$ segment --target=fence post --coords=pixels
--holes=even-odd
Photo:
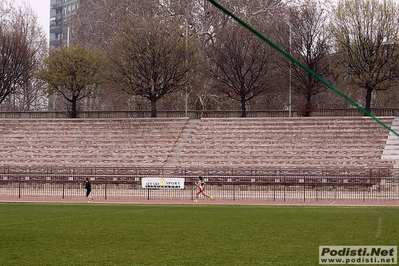
[[[64,177],[62,177],[62,188],[63,186],[62,193],[62,199],[66,198],[65,197],[65,182],[66,182]]]
[[[283,199],[285,203],[286,199],[286,186],[284,183],[283,187],[284,185],[284,199]]]
[[[366,184],[363,190],[363,202],[365,202],[365,191],[367,187]]]
[[[18,188],[19,192],[18,190],[18,198],[21,198],[21,176],[19,176],[18,181],[19,181],[18,184],[19,185]]]

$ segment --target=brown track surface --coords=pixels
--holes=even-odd
[[[219,200],[212,201],[207,199],[199,199],[198,203],[188,200],[116,200],[96,199],[90,204],[150,204],[155,205],[170,204],[179,205],[183,204],[194,205],[202,204],[213,205],[270,205],[303,206],[399,206],[399,202],[346,202],[342,201],[336,202],[312,202],[290,201],[257,201],[239,200],[235,201]],[[31,202],[38,203],[42,202],[53,203],[84,203],[89,204],[85,198],[79,199],[65,199],[43,198],[0,198],[0,203],[12,202],[17,203]]]

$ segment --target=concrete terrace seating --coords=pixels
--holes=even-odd
[[[140,119],[0,119],[0,128],[1,142],[0,158],[1,164],[13,166],[24,166],[28,167],[35,166],[97,167],[132,167],[136,166],[143,167],[151,166],[162,167],[188,121],[188,118],[144,118]]]
[[[184,147],[179,156],[178,165],[190,167],[211,167],[280,168],[327,168],[389,166],[393,166],[393,161],[381,159],[389,131],[369,117],[313,117],[311,118],[250,118],[202,119],[190,140]],[[383,117],[379,119],[389,126],[393,123],[393,117]]]
[[[322,117],[302,118],[204,118],[200,120],[191,120],[183,118],[95,119],[0,119],[0,166],[23,167],[45,167],[49,166],[68,167],[181,167],[222,169],[230,168],[261,169],[330,168],[363,167],[393,167],[394,160],[382,158],[387,142],[389,131],[369,117]],[[381,117],[380,119],[390,127],[395,117]]]

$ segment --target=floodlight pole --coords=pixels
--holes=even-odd
[[[289,117],[293,116],[292,115],[291,111],[292,109],[292,61],[290,61],[289,68],[289,107],[288,105],[289,113]],[[289,52],[291,55],[292,43],[292,28],[291,21],[289,21]]]
[[[70,38],[70,27],[67,27],[67,48],[69,48]]]
[[[289,79],[288,98],[288,116],[291,117],[292,117],[292,61],[289,61]],[[289,29],[289,53],[291,56],[292,50],[292,25],[291,20],[289,15],[288,21]],[[274,16],[274,15],[271,11],[270,13],[270,9],[267,9],[266,12],[268,12],[273,18]],[[286,15],[285,18],[287,21]]]
[[[185,12],[185,41],[186,59],[186,66],[187,64],[187,60],[188,60],[187,56],[188,38],[188,28],[187,13],[187,9]],[[185,117],[188,117],[188,90],[187,85],[186,83],[185,90]]]

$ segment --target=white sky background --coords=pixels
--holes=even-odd
[[[38,18],[38,21],[47,36],[47,40],[49,37],[49,30],[50,10],[50,0],[13,0],[16,6],[23,5],[21,4],[26,3],[32,7]],[[399,0],[394,0],[394,2],[398,3],[399,1]],[[333,0],[333,2],[337,3],[337,0]]]
[[[49,30],[50,10],[50,0],[14,0],[15,7],[16,6],[20,6],[24,4],[22,3],[27,3],[34,11],[38,17],[38,21],[43,30],[46,34],[48,39],[49,34]]]

